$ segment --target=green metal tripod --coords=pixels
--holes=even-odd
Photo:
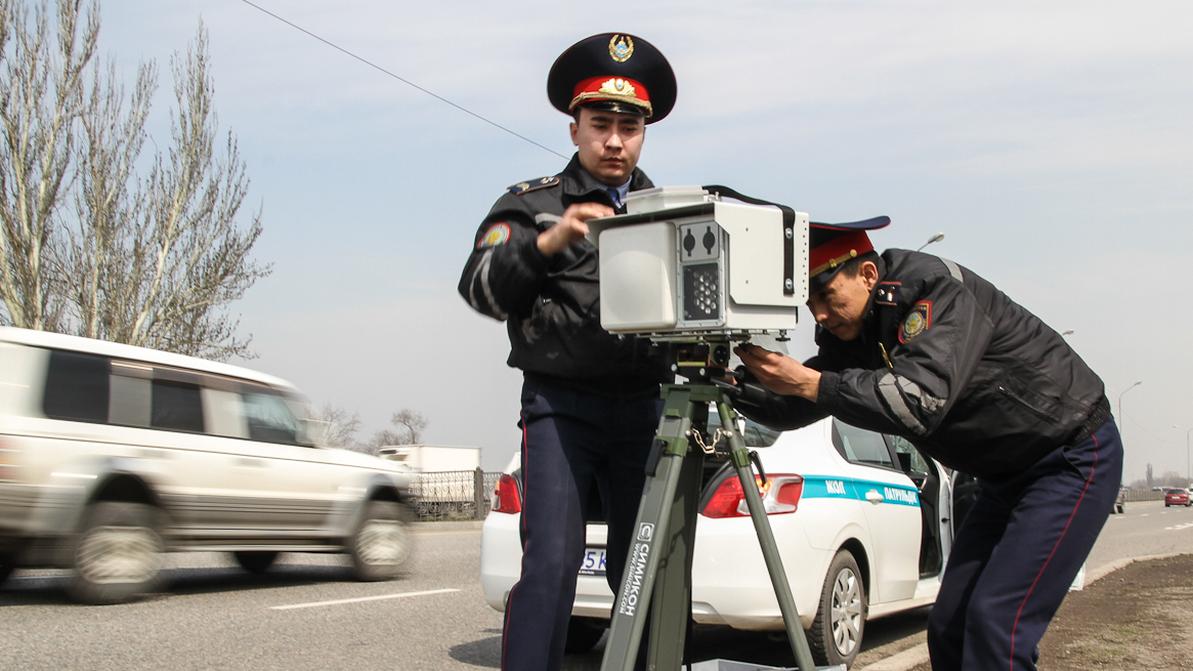
[[[692,440],[703,446],[699,427],[707,426],[708,404],[715,402],[720,419],[720,432],[730,445],[729,458],[737,472],[781,612],[789,641],[800,671],[815,669],[751,466],[751,455],[737,429],[737,414],[727,400],[724,391],[712,384],[694,383],[664,386],[664,408],[647,468],[647,479],[620,588],[615,598],[611,627],[601,667],[602,671],[632,671],[638,655],[649,611],[650,630],[646,669],[661,671],[678,670],[682,663],[691,603],[691,571],[704,450],[691,447]]]

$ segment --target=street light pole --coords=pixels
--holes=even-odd
[[[1117,420],[1119,424],[1120,440],[1125,430],[1125,421],[1122,414],[1122,399],[1125,394],[1136,387],[1142,384],[1142,380],[1136,382],[1119,394],[1117,404],[1118,405]]]
[[[1193,489],[1193,471],[1190,467],[1190,434],[1193,434],[1193,428],[1189,428],[1186,433],[1186,479],[1191,489]],[[1171,427],[1178,430],[1181,428],[1177,425],[1172,423]]]
[[[1193,428],[1189,428],[1186,433],[1187,473],[1187,478],[1189,484],[1193,484],[1193,470],[1190,470],[1190,434],[1193,434]]]
[[[944,232],[939,232],[934,235],[918,248],[916,251],[920,251],[930,244],[943,240],[945,236]]]

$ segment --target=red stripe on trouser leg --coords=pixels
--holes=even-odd
[[[1023,611],[1041,577],[1048,566],[1064,538],[1085,497],[1086,492],[1093,483],[1098,461],[1098,452],[1096,448],[1099,444],[1096,435],[1090,434],[1095,446],[1090,473],[1086,480],[1083,488],[1058,538],[1037,574],[1019,606],[1011,629],[1010,640],[1010,646],[1009,667],[1010,671],[1014,671],[1014,660],[1015,634]]]

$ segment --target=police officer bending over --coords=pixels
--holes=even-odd
[[[499,198],[480,226],[458,289],[476,311],[507,323],[511,349],[508,364],[523,371],[521,402],[523,505],[521,522],[522,572],[506,603],[502,651],[502,669],[533,670],[560,669],[580,564],[585,548],[585,521],[594,483],[598,487],[608,531],[606,580],[617,593],[644,483],[644,462],[661,414],[660,382],[670,380],[669,363],[644,340],[612,336],[600,327],[597,250],[586,238],[588,220],[620,212],[628,192],[654,186],[637,165],[647,126],[667,116],[675,101],[676,83],[668,62],[652,44],[628,34],[600,34],[575,43],[556,60],[548,76],[548,96],[554,107],[573,116],[569,131],[577,152],[560,173],[515,184]]]
[[[776,429],[796,429],[829,414],[858,427],[902,436],[945,465],[979,478],[979,496],[958,532],[927,629],[933,670],[1034,669],[1038,644],[1112,509],[1121,478],[1123,447],[1099,378],[1054,330],[972,271],[934,255],[894,249],[876,255],[862,224],[812,227],[809,307],[817,323],[818,355],[803,363],[756,346],[744,345],[737,350],[748,372],[770,392],[764,399],[735,403],[744,414]]]

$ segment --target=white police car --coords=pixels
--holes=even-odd
[[[934,603],[952,537],[949,473],[901,438],[864,431],[830,418],[782,435],[747,422],[746,443],[757,450],[768,477],[763,498],[791,588],[817,664],[850,664],[858,653],[867,620]],[[693,616],[698,623],[752,630],[783,630],[782,618],[735,472],[728,464],[713,464],[706,476],[698,517],[693,572]],[[496,488],[492,513],[486,519],[482,534],[481,577],[487,603],[501,611],[519,573],[521,555],[519,538],[520,480],[517,454]],[[568,642],[569,653],[594,647],[607,626],[613,597],[604,578],[605,526],[598,523],[587,526],[587,550],[582,560]]]

